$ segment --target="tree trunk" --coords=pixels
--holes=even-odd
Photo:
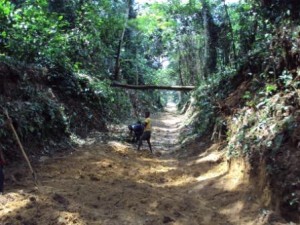
[[[128,21],[130,8],[129,2],[126,9],[125,18],[124,26],[119,41],[117,52],[115,65],[114,78],[115,81],[119,81],[120,67],[120,58],[122,46],[125,33]]]
[[[234,35],[232,26],[230,17],[228,12],[228,8],[226,4],[225,0],[223,0],[224,7],[226,15],[229,25],[230,32],[232,45],[233,51],[234,62],[235,68],[237,68],[236,61],[237,57],[236,55],[236,51],[234,39]]]
[[[207,4],[206,0],[201,0],[202,5],[203,3],[202,13],[204,32],[205,39],[204,56],[204,60],[205,58],[204,65],[204,74],[208,74],[213,72],[216,70],[217,62],[217,53],[216,49],[217,45],[218,35],[215,23],[213,21],[212,15],[211,15],[208,4]]]
[[[179,56],[178,69],[180,82],[182,86],[184,85],[182,68],[182,57],[181,52],[179,47]]]

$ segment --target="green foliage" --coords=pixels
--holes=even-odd
[[[228,146],[228,156],[250,155],[255,154],[255,151],[260,150],[259,154],[264,154],[267,149],[272,149],[272,154],[276,154],[282,144],[285,137],[284,134],[289,133],[293,130],[293,117],[289,116],[283,117],[282,118],[278,117],[283,111],[287,110],[283,102],[281,102],[278,94],[271,97],[264,97],[261,99],[254,99],[255,102],[263,100],[263,102],[256,104],[257,111],[250,109],[245,109],[230,122],[230,134]]]
[[[243,96],[242,98],[245,99],[249,100],[250,98],[251,100],[251,95],[250,91],[246,91]]]
[[[64,44],[66,40],[66,37],[58,33],[65,25],[59,15],[54,14],[52,15],[47,12],[47,1],[38,1],[36,5],[32,5],[30,0],[22,4],[23,8],[18,8],[11,13],[11,18],[13,26],[8,30],[7,43],[11,54],[21,60],[24,60],[28,62],[33,62],[37,61],[41,58],[47,58],[51,59],[61,57],[63,57],[62,53],[65,49]]]
[[[271,94],[277,90],[277,85],[275,84],[266,84],[266,89],[265,87],[266,94]]]
[[[92,86],[95,91],[97,94],[102,96],[103,98],[102,104],[105,105],[103,114],[106,115],[106,119],[115,122],[120,122],[120,120],[128,117],[132,107],[127,94],[126,91],[120,90],[114,90],[114,89],[110,87],[110,83],[105,81],[104,82],[100,81],[94,81],[93,83],[92,81]]]
[[[288,71],[286,70],[285,70],[281,73],[283,74],[279,76],[279,78],[283,83],[286,87],[287,86],[291,85],[293,78],[292,74]]]
[[[10,26],[10,16],[11,12],[13,9],[13,5],[8,1],[0,1],[0,39],[0,54],[2,54],[4,50],[5,45],[5,41],[7,38],[8,31],[7,33],[7,31]]]
[[[146,35],[149,36],[154,34],[157,30],[163,31],[165,32],[173,26],[176,24],[173,20],[170,20],[166,17],[168,16],[165,11],[164,11],[158,7],[153,7],[158,5],[158,3],[154,4],[156,5],[152,5],[152,7],[148,9],[148,11],[143,12],[143,14],[136,19],[131,21],[131,25],[137,27],[135,28],[143,32],[145,36]]]
[[[49,145],[49,142],[54,140],[57,144],[67,139],[69,132],[69,125],[63,107],[58,103],[48,98],[47,93],[41,92],[37,95],[32,87],[27,87],[28,91],[33,93],[30,97],[30,101],[25,102],[15,101],[4,101],[4,99],[0,98],[1,105],[7,109],[11,118],[13,118],[13,122],[19,136],[23,144],[33,146],[31,147],[38,145],[43,146]],[[12,147],[15,143],[10,129],[7,126],[6,129],[2,129],[0,133],[0,139],[2,144],[2,148],[6,150],[9,149],[12,155]],[[2,123],[6,120],[5,116],[1,113],[0,120]],[[29,149],[33,152],[33,148]]]
[[[23,61],[39,63],[45,65],[60,65],[68,68],[83,69],[87,68],[91,71],[97,71],[96,66],[93,62],[98,62],[100,67],[105,64],[107,54],[112,54],[112,50],[107,47],[116,46],[117,42],[113,41],[118,35],[122,23],[120,19],[120,15],[113,11],[115,6],[108,1],[88,1],[84,3],[80,3],[75,1],[63,2],[54,1],[49,3],[47,0],[41,0],[37,1],[33,4],[31,0],[27,0],[15,5],[1,0],[0,13],[1,24],[0,31],[2,35],[2,52]]]
[[[173,70],[175,69],[169,68],[164,68],[156,71],[156,74],[153,81],[154,81],[154,84],[159,85],[176,85],[175,80],[176,82],[176,71]]]
[[[218,118],[219,108],[218,102],[222,102],[234,88],[231,84],[231,80],[236,78],[235,70],[230,67],[228,67],[221,72],[217,73],[205,80],[199,81],[199,86],[192,96],[192,100],[190,104],[192,104],[196,113],[194,117],[192,117],[190,123],[192,123],[194,127],[194,132],[201,136],[211,132],[213,128],[216,124],[218,128],[222,135],[225,135],[224,127],[226,127],[226,121],[222,118]],[[250,98],[250,92],[248,97],[245,93],[245,96]],[[180,105],[183,106],[182,102]],[[189,96],[186,97],[190,98]]]

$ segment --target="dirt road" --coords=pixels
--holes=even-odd
[[[186,118],[182,115],[178,115],[170,108],[166,112],[153,116],[153,141],[154,155],[150,154],[146,143],[142,146],[142,151],[137,152],[135,146],[129,144],[113,141],[106,143],[96,143],[81,148],[69,155],[63,155],[50,158],[41,158],[40,163],[35,166],[38,176],[39,188],[35,190],[30,176],[28,175],[24,165],[20,165],[20,169],[6,172],[15,174],[14,182],[10,181],[6,187],[7,191],[5,195],[0,197],[0,224],[13,225],[21,224],[26,225],[68,225],[72,224],[89,225],[158,225],[162,224],[183,225],[238,225],[263,224],[262,219],[266,212],[258,206],[255,197],[250,195],[242,171],[238,169],[236,173],[228,173],[227,163],[222,158],[222,152],[218,151],[218,145],[210,145],[204,141],[195,143],[186,147],[179,146],[177,142],[182,123]]]

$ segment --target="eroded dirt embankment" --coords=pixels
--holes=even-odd
[[[228,164],[223,158],[220,146],[216,144],[212,145],[204,140],[184,147],[177,145],[179,129],[182,129],[181,123],[186,118],[170,110],[153,116],[153,146],[155,154],[151,155],[145,143],[141,152],[136,152],[136,146],[120,142],[96,143],[81,148],[69,155],[57,155],[52,158],[43,158],[34,166],[38,176],[39,186],[37,190],[34,186],[31,177],[25,165],[19,165],[19,168],[7,168],[6,175],[6,194],[0,197],[0,224],[24,224],[28,225],[39,224],[67,225],[71,224],[104,225],[136,224],[151,225],[167,224],[180,225],[239,225],[266,224],[265,219],[268,213],[267,209],[261,208],[259,199],[250,188],[243,163],[234,163],[234,169],[228,170]]]

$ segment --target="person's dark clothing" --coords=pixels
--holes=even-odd
[[[151,137],[151,131],[144,131],[142,135],[139,140],[138,146],[138,150],[139,150],[142,144],[142,141],[145,140],[146,140],[150,149],[150,150],[152,154],[152,149],[150,141]]]
[[[132,141],[134,142],[137,142],[140,138],[143,133],[144,129],[144,126],[141,124],[132,124],[134,125],[129,125],[128,127],[132,135],[132,131],[134,134]]]

